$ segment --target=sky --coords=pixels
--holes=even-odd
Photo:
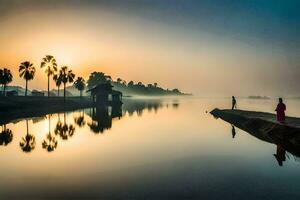
[[[0,0],[0,68],[7,67],[13,71],[14,78],[13,85],[24,85],[25,81],[18,77],[18,67],[21,62],[28,60],[34,63],[37,70],[37,76],[29,84],[29,89],[47,89],[46,73],[40,67],[40,62],[44,55],[51,54],[56,58],[59,66],[67,65],[78,75],[87,79],[90,73],[94,71],[101,71],[110,75],[115,79],[119,77],[128,81],[151,83],[157,82],[161,86],[167,88],[178,88],[185,92],[189,92],[202,96],[260,95],[277,96],[300,96],[299,86],[300,82],[300,12],[298,12],[300,1],[293,0],[144,0],[14,0]]]

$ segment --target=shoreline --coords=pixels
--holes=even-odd
[[[96,106],[89,97],[85,96],[81,98],[79,97],[67,97],[65,103],[63,97],[48,97],[26,96],[28,97],[23,96],[5,97],[1,96],[0,99],[0,126],[14,121],[20,119],[28,118],[37,117],[43,116],[49,114],[72,111],[80,109],[88,108]],[[166,97],[166,95],[162,96],[145,96],[140,98],[139,96],[123,97],[123,103],[125,102],[129,103],[133,101],[137,102],[142,100],[147,99],[151,100],[153,98],[155,99],[159,97]],[[174,95],[170,97],[175,97]]]
[[[63,97],[38,97],[26,96],[28,97],[21,96],[16,97],[0,97],[0,125],[2,125],[18,119],[24,118],[37,117],[49,114],[65,111],[70,111],[83,108],[88,108],[94,106],[90,98],[84,97],[81,98],[77,97],[67,97],[65,103]]]

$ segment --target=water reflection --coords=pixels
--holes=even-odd
[[[51,132],[51,115],[48,115],[48,133],[42,143],[42,147],[48,151],[48,152],[52,152],[53,151],[57,148],[58,142],[56,138]]]
[[[33,134],[29,134],[28,125],[28,120],[26,120],[26,136],[21,138],[23,139],[20,142],[20,146],[23,151],[24,152],[28,153],[35,149],[36,143],[35,136]]]
[[[45,116],[41,116],[32,118],[30,120],[34,126],[47,125],[48,130],[41,139],[41,141],[37,141],[35,135],[31,133],[31,130],[29,124],[29,119],[25,119],[26,127],[26,135],[20,139],[19,145],[23,152],[28,153],[33,151],[36,147],[36,143],[40,143],[42,148],[48,152],[52,152],[56,150],[59,143],[59,139],[66,140],[74,136],[76,130],[75,126],[79,129],[84,129],[86,125],[87,125],[91,132],[97,134],[102,133],[112,128],[114,119],[120,119],[127,114],[131,118],[135,113],[137,117],[141,117],[146,109],[150,113],[152,112],[157,113],[159,109],[161,109],[170,105],[175,109],[179,108],[179,103],[176,101],[164,104],[162,99],[129,99],[121,106],[105,107],[101,106],[85,109],[72,113],[74,122],[72,124],[69,117],[67,117],[67,113],[50,114]],[[13,138],[13,132],[4,125],[2,125],[2,130],[0,134],[0,144],[5,146],[12,142]],[[53,117],[55,126],[51,126],[51,118],[53,121]],[[18,120],[13,123],[19,123],[23,120]],[[36,131],[40,131],[38,128],[38,130],[32,129]],[[43,130],[41,126],[41,130]]]
[[[80,113],[80,116],[79,117],[75,117],[74,120],[75,124],[79,127],[84,127],[86,123],[85,118],[84,110],[83,109]]]
[[[133,116],[134,112],[135,113],[140,117],[142,116],[145,109],[149,112],[150,112],[154,111],[156,114],[159,109],[164,107],[164,105],[162,101],[158,99],[146,100],[148,101],[142,100],[138,100],[134,99],[136,100],[127,100],[126,103],[121,106],[106,107],[102,106],[91,108],[88,114],[92,119],[92,122],[87,124],[89,125],[91,131],[97,134],[100,133],[104,133],[105,130],[107,130],[111,129],[112,125],[112,120],[115,118],[121,119],[127,112],[129,116]],[[178,108],[179,104],[178,102],[177,102],[175,107],[173,108]],[[77,118],[73,120],[77,121],[79,119]]]
[[[97,107],[91,108],[90,117],[91,115],[92,121],[91,123],[88,123],[88,127],[89,126],[91,131],[97,134],[99,133],[103,133],[106,130],[110,129],[112,126],[112,119],[115,118],[119,118],[119,120],[122,116],[122,107],[120,106],[107,107],[101,106],[102,107]]]
[[[277,161],[279,166],[283,166],[283,162],[286,161],[286,156],[289,152],[295,159],[295,160],[299,160],[300,156],[300,135],[293,131],[295,130],[289,129],[285,130],[285,129],[281,130],[281,132],[270,132],[266,129],[262,128],[260,128],[260,126],[257,122],[253,127],[253,124],[244,122],[239,120],[232,119],[226,118],[227,119],[223,118],[221,119],[231,124],[232,128],[231,133],[232,133],[232,137],[233,139],[236,135],[236,131],[235,127],[237,127],[242,130],[248,133],[258,139],[266,142],[271,143],[276,145],[276,154],[274,154],[274,156]],[[213,116],[218,120],[219,116]]]
[[[59,135],[63,140],[67,140],[74,135],[75,131],[75,126],[72,124],[68,124],[66,121],[66,113],[62,114],[64,115],[64,119],[63,124],[60,120],[60,114],[57,115],[59,115],[59,119],[57,123],[54,131],[55,135]]]
[[[283,162],[286,161],[286,151],[282,146],[278,145],[277,144],[276,154],[274,154],[275,157],[279,165],[279,166],[283,166]]]
[[[134,99],[136,100],[127,100],[127,102],[123,105],[123,109],[124,113],[128,113],[130,117],[131,116],[135,113],[137,113],[138,116],[142,116],[143,113],[146,108],[149,112],[153,111],[156,113],[158,110],[159,109],[164,107],[163,101],[158,99],[144,100],[138,100]]]
[[[2,130],[0,134],[0,145],[6,146],[7,145],[11,142],[12,142],[13,138],[13,134],[11,130],[6,128],[6,125],[2,125]]]
[[[231,124],[232,128],[232,138],[235,138],[236,134],[235,126]]]

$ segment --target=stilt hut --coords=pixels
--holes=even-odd
[[[86,91],[91,93],[91,97],[93,101],[96,105],[107,106],[112,106],[121,105],[122,103],[122,92],[111,89],[114,87],[109,83],[104,83],[106,84],[99,84],[93,88],[89,89],[90,90]]]

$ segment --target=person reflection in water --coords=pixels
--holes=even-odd
[[[282,98],[279,98],[279,102],[275,110],[277,113],[277,121],[281,123],[284,123],[285,121],[285,114],[286,106],[283,102]]]
[[[237,107],[236,103],[237,103],[235,98],[236,97],[232,96],[232,110],[237,109]]]
[[[232,125],[232,138],[235,138],[236,132],[234,125]]]
[[[275,153],[274,155],[275,157],[279,165],[279,166],[283,166],[283,163],[286,159],[286,152],[284,148],[283,148],[279,145],[277,145],[276,155]]]

